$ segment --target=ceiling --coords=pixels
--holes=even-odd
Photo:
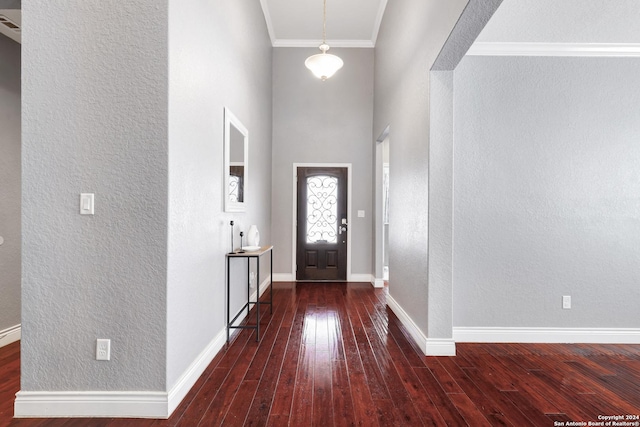
[[[489,43],[512,42],[521,43],[640,43],[640,26],[637,21],[640,16],[640,0],[504,0],[475,42]]]
[[[260,0],[272,43],[276,47],[316,47],[320,44],[322,37],[323,0]],[[374,47],[387,0],[327,0],[327,6],[326,32],[328,44],[334,47]]]
[[[272,45],[276,47],[316,47],[321,43],[322,35],[323,0],[260,0]],[[328,43],[334,47],[361,47],[370,48],[374,47],[387,0],[327,0],[327,18],[326,31]],[[21,22],[21,9],[0,9],[0,14],[19,26]],[[20,42],[20,33],[2,24],[0,17],[0,32],[15,40]]]
[[[640,1],[636,0],[518,0],[504,0],[477,40],[481,44],[501,42],[586,43],[621,43],[632,44],[637,56],[640,52],[640,28],[637,24],[637,18],[640,14]],[[322,37],[322,18],[323,0],[260,0],[272,45],[276,47],[318,47]],[[333,47],[374,47],[388,0],[327,0],[327,41]],[[19,29],[11,28],[13,24],[21,25],[20,1],[0,0],[0,33],[20,42],[21,38]]]

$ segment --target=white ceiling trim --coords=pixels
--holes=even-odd
[[[267,27],[268,32],[271,42],[272,46],[275,46],[275,39],[273,26],[269,11],[267,4],[267,0],[260,0],[260,2]]]
[[[640,43],[508,43],[486,42],[476,42],[471,47],[466,54],[472,56],[559,56],[582,57],[640,57]]]
[[[323,41],[319,39],[280,39],[276,38],[272,20],[267,2],[269,0],[260,0],[260,4],[264,15],[268,33],[273,47],[318,47]],[[371,40],[362,39],[350,40],[337,39],[335,40],[326,40],[331,47],[348,48],[374,48],[377,38],[388,0],[382,0],[376,16],[372,33]]]
[[[383,0],[380,4],[380,7],[378,11],[374,25],[371,41],[373,46],[374,46],[377,41],[377,39],[379,31],[387,4],[387,0]]]
[[[299,40],[281,39],[277,39],[271,44],[275,47],[299,47],[303,48],[312,47],[317,48],[322,43],[322,39],[313,40],[305,39]],[[326,42],[330,47],[345,48],[374,48],[374,42],[367,40],[327,40]]]

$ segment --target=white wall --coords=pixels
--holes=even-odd
[[[169,390],[200,353],[217,337],[225,336],[225,255],[230,249],[230,220],[235,220],[236,246],[240,244],[238,233],[242,230],[246,232],[251,224],[256,224],[261,234],[261,243],[270,244],[271,204],[271,58],[272,50],[260,4],[252,1],[227,1],[193,2],[186,8],[183,1],[170,1],[169,41],[169,233],[168,278],[168,365],[167,380]],[[228,107],[249,130],[249,187],[246,192],[247,213],[223,213],[223,107]],[[246,268],[243,260],[235,260],[240,268],[232,270],[235,289],[245,291]],[[261,266],[263,279],[268,271],[269,259],[266,255]],[[233,306],[239,305],[245,293],[236,292]]]
[[[0,236],[5,241],[0,247],[0,332],[20,324],[21,255],[21,224],[20,215],[21,197],[20,193],[21,173],[21,70],[21,49],[19,44],[0,34],[0,200]]]
[[[455,70],[454,253],[454,325],[462,327],[478,326],[489,327],[640,328],[637,306],[640,299],[640,219],[640,144],[640,109],[638,59],[586,58],[466,57]],[[572,295],[573,309],[563,311],[561,301],[563,295]]]
[[[272,213],[273,241],[276,248],[274,272],[296,276],[292,269],[292,225],[293,163],[352,163],[352,207],[351,218],[352,274],[373,274],[372,256],[373,244],[373,159],[374,139],[372,135],[373,91],[373,49],[334,49],[330,51],[343,58],[345,66],[332,77],[324,82],[314,77],[304,65],[305,59],[318,51],[312,48],[275,48],[273,63],[273,192]],[[357,210],[365,210],[365,218],[357,218]]]
[[[375,57],[375,82],[374,135],[380,135],[386,126],[390,124],[390,168],[392,176],[390,182],[390,234],[389,291],[391,298],[406,315],[421,337],[432,335],[429,331],[428,235],[429,191],[429,96],[430,90],[429,71],[467,2],[463,0],[443,2],[418,0],[406,1],[396,1],[390,0],[387,5],[377,43]]]

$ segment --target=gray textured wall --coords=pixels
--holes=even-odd
[[[606,58],[510,58],[466,57],[455,71],[454,252],[454,326],[632,328],[640,327],[637,307],[640,300],[640,219],[640,146],[638,142],[640,127],[639,60]],[[572,295],[573,309],[562,310],[561,295]]]
[[[165,390],[167,303],[168,126],[167,3],[154,0],[141,0],[134,3],[36,0],[23,4],[23,144],[22,221],[23,229],[22,346],[21,387],[23,391],[56,390]],[[112,339],[111,362],[95,361],[95,338]],[[79,216],[79,193],[95,192],[95,216]]]
[[[196,2],[187,7],[180,0],[172,0],[170,4],[169,157],[169,196],[168,317],[168,389],[173,386],[189,365],[214,338],[225,330],[225,253],[230,251],[230,220],[235,220],[236,246],[240,244],[238,233],[242,230],[247,232],[251,224],[257,225],[261,235],[261,244],[271,244],[271,60],[272,50],[260,4],[253,1],[226,1]],[[223,110],[227,106],[249,130],[248,187],[246,193],[247,213],[223,213]],[[246,300],[246,268],[244,260],[235,260],[232,270],[233,285],[232,298],[232,311]],[[261,266],[262,281],[268,272],[269,259],[266,255]]]
[[[19,44],[8,38],[0,35],[0,209],[0,235],[5,241],[0,247],[0,331],[20,324],[21,254],[21,223],[20,216],[21,196],[20,192],[21,174],[21,49]]]
[[[25,120],[24,165],[24,289],[22,390],[170,390],[205,348],[225,331],[225,254],[229,249],[229,220],[236,220],[236,234],[257,223],[264,243],[270,243],[271,157],[271,47],[259,3],[218,1],[187,8],[175,1],[163,4],[149,1],[125,6],[73,2],[62,7],[33,1],[24,11],[25,26],[39,31],[24,31]],[[249,130],[249,166],[248,211],[241,214],[223,214],[223,107],[229,107]],[[96,215],[88,218],[78,214],[80,192],[96,192]],[[112,339],[112,361],[95,362],[95,338]],[[232,287],[242,286],[244,277],[237,277]],[[76,32],[68,32],[67,22],[74,22]],[[55,18],[57,25],[46,25],[46,17]],[[261,282],[270,271],[263,267]],[[240,294],[236,294],[234,305],[240,304]]]
[[[389,266],[390,272],[389,291],[392,296],[426,335],[428,327],[428,268],[428,238],[429,112],[429,70],[441,49],[467,2],[462,0],[444,2],[419,0],[403,1],[390,0],[387,5],[376,48],[375,59],[375,84],[374,135],[380,135],[386,126],[390,124],[390,225]]]
[[[334,49],[330,51],[343,58],[345,66],[331,78],[324,82],[314,77],[304,65],[305,59],[318,51],[312,48],[275,48],[273,62],[273,195],[272,209],[273,239],[277,249],[274,267],[275,273],[292,273],[292,200],[293,184],[292,179],[293,163],[352,163],[352,207],[351,218],[352,274],[371,274],[373,270],[372,258],[373,242],[372,227],[373,215],[373,150],[374,139],[372,135],[373,88],[373,49]],[[357,210],[365,210],[365,218],[357,218]]]

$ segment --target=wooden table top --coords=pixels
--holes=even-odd
[[[263,246],[256,250],[252,251],[237,252],[241,249],[237,249],[232,253],[227,253],[226,256],[229,257],[251,257],[260,256],[269,251],[273,249],[273,245],[269,245],[267,246]]]

